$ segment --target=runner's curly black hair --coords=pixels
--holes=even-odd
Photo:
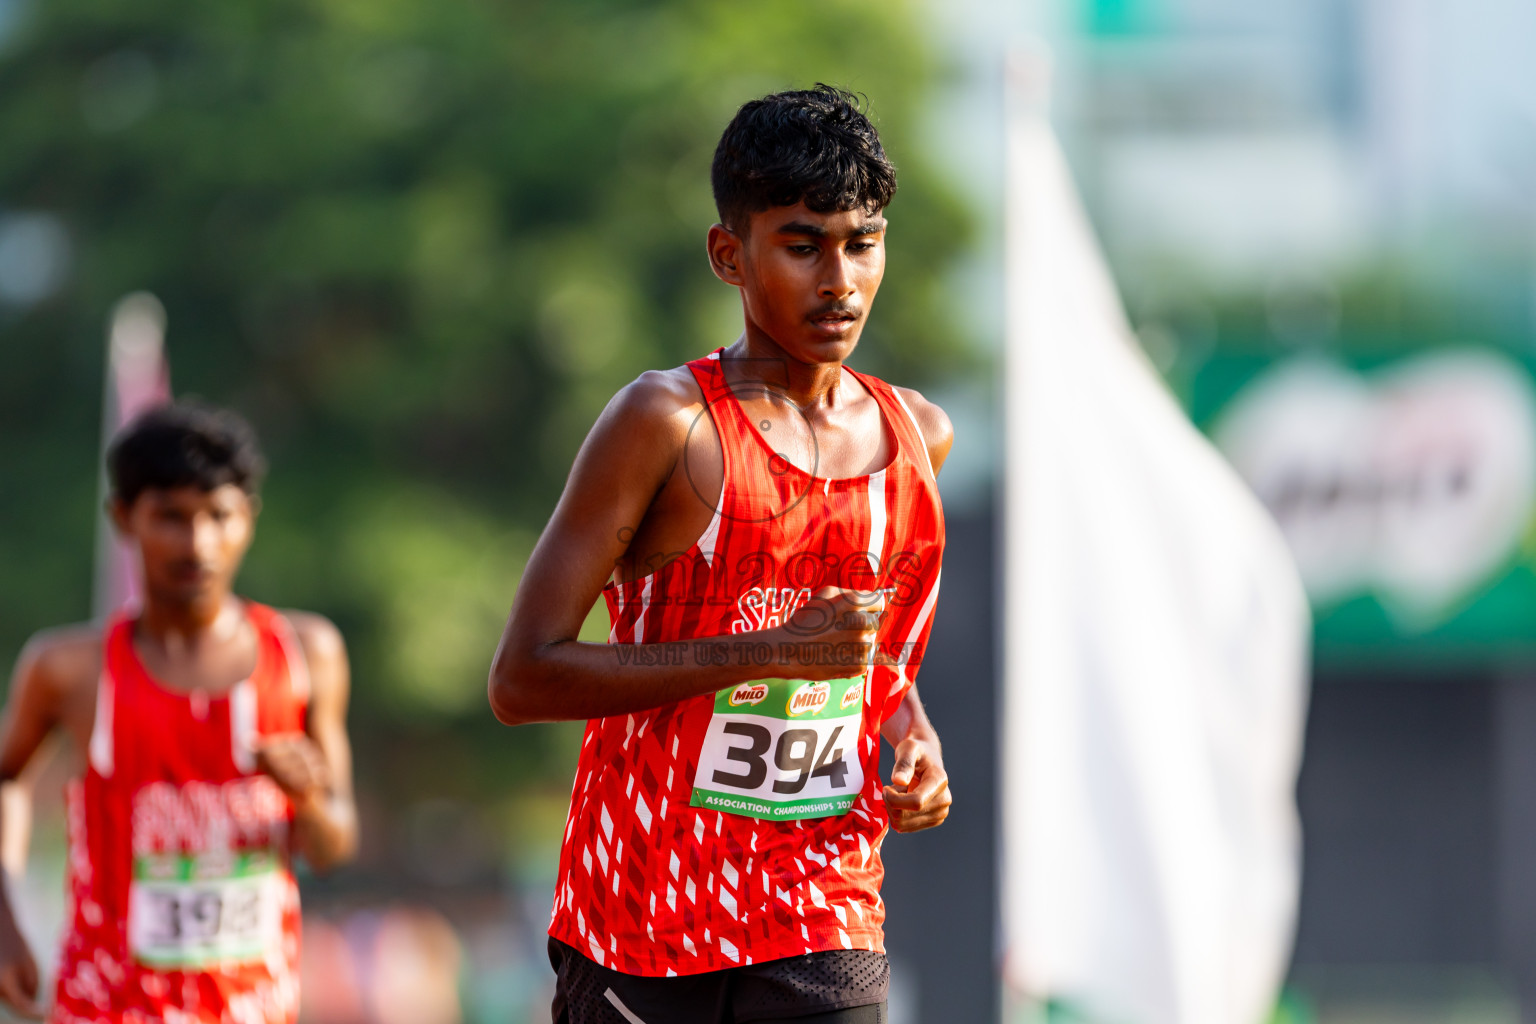
[[[821,83],[812,89],[780,92],[743,104],[723,133],[713,159],[711,181],[721,223],[735,231],[744,231],[749,214],[778,206],[791,206],[803,200],[808,208],[819,213],[858,209],[876,212],[889,204],[897,186],[895,169],[885,153],[874,125],[860,109],[859,96]]]
[[[129,506],[147,489],[168,489],[193,485],[208,492],[228,483],[237,485],[250,494],[255,494],[267,467],[254,431],[242,417],[231,411],[185,401],[150,409],[129,423],[112,441],[107,454],[107,467],[113,498]]]

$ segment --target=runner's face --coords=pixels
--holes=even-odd
[[[791,357],[805,363],[840,362],[853,353],[885,271],[885,219],[878,213],[861,210],[816,213],[801,203],[791,207],[777,207],[751,215],[746,237],[741,240],[741,271],[743,302],[749,330],[756,326]]]
[[[197,486],[144,490],[130,506],[115,505],[114,514],[122,534],[137,545],[141,555],[146,596],[151,599],[174,604],[198,603],[227,594],[252,539],[256,508],[252,498],[236,484],[226,484],[206,492]]]

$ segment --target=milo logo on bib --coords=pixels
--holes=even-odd
[[[806,714],[813,714],[821,710],[829,702],[830,686],[829,682],[804,683],[793,690],[786,705],[786,711],[792,717],[799,717]]]
[[[732,707],[758,705],[768,696],[768,687],[762,683],[754,684],[743,684],[732,691],[727,703]]]
[[[763,819],[782,820],[822,817],[847,813],[864,786],[864,769],[857,752],[862,730],[862,695],[864,680],[862,676],[828,681],[765,679],[717,692],[714,709],[701,749],[690,805]]]

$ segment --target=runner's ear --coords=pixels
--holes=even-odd
[[[746,284],[740,265],[742,250],[742,237],[729,228],[717,223],[710,228],[707,238],[707,251],[713,272],[725,283],[737,286]]]
[[[105,500],[105,509],[109,518],[119,535],[126,536],[130,533],[129,520],[130,507],[120,498],[114,495]]]

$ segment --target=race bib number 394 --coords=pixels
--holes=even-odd
[[[158,968],[197,968],[219,963],[245,962],[260,959],[281,948],[284,883],[275,856],[266,851],[223,854],[224,864],[209,864],[206,859],[182,855],[136,857],[130,890],[128,924],[130,950],[139,962]]]
[[[857,753],[862,727],[863,676],[820,682],[778,679],[760,680],[717,692],[713,714],[705,735],[690,805],[767,820],[786,820],[823,817],[847,813],[864,785],[863,765]]]

